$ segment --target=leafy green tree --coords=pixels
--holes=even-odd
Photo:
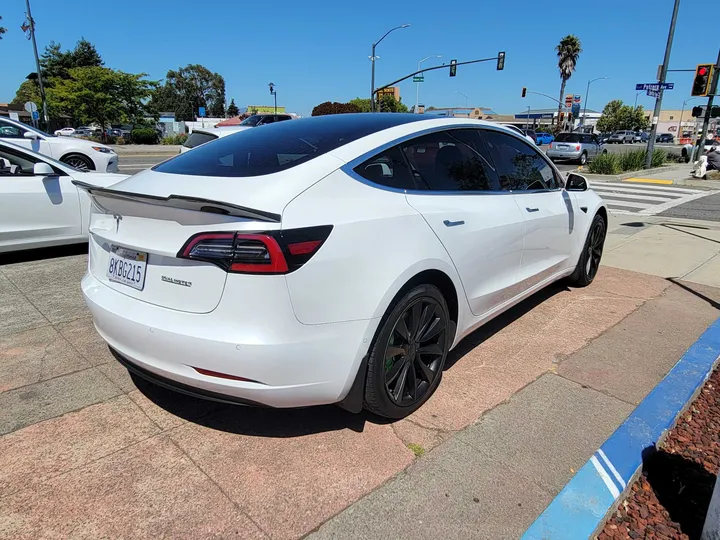
[[[219,117],[225,116],[225,80],[220,74],[212,72],[200,64],[191,64],[177,70],[168,70],[164,84],[160,85],[153,94],[150,106],[154,111],[175,111],[177,120],[193,121],[200,107],[205,107],[207,112],[208,116]]]
[[[350,113],[357,113],[361,112],[358,106],[352,103],[324,102],[313,108],[311,116],[317,116]]]
[[[233,98],[230,103],[227,109],[226,114],[228,117],[232,117],[240,115],[239,114],[239,110],[235,103]]]
[[[371,103],[369,98],[359,98],[359,97],[350,101],[349,103],[357,106],[360,112],[371,112]]]
[[[145,80],[146,74],[132,74],[97,66],[71,68],[67,71],[68,79],[56,78],[52,87],[48,88],[48,100],[57,110],[69,115],[82,123],[95,123],[104,128],[113,123],[134,123],[145,114],[144,102],[150,95],[154,83]]]
[[[77,43],[73,50],[62,51],[60,43],[50,42],[41,56],[41,66],[44,76],[43,81],[48,86],[52,86],[54,83],[53,79],[58,78],[66,79],[69,78],[69,70],[74,68],[83,67],[99,67],[104,65],[102,58],[93,44],[82,37]]]
[[[649,128],[649,121],[646,117],[642,106],[635,108],[623,104],[622,100],[611,100],[604,108],[601,116],[597,123],[596,128],[602,132],[612,132],[620,130],[645,130]]]
[[[577,61],[582,50],[581,43],[578,37],[572,34],[569,34],[561,39],[560,43],[556,46],[556,50],[558,58],[558,67],[560,72],[561,82],[558,110],[558,118],[562,110],[566,85],[576,68]]]
[[[37,104],[41,103],[40,96],[39,87],[36,79],[32,80],[27,80],[23,81],[18,89],[14,98],[11,103],[23,105],[25,103],[29,101],[33,101]]]
[[[386,112],[407,113],[409,110],[407,106],[403,104],[401,99],[397,100],[391,95],[386,94],[378,104],[377,102],[377,110],[381,112]]]

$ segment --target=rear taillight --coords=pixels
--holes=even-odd
[[[577,150],[575,151],[579,151],[581,148],[581,146],[580,145],[576,145],[575,149]]]
[[[549,148],[552,149],[552,147],[553,143],[551,141],[549,144]]]
[[[211,232],[199,233],[191,237],[178,253],[177,257],[181,258],[208,262],[216,265],[229,272],[236,273],[263,274],[285,274],[298,269],[316,253],[330,234],[333,226],[319,226],[306,228],[254,233],[236,232]]]

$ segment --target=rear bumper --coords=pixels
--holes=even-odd
[[[257,291],[263,304],[254,310],[255,300],[248,293],[242,306],[224,299],[212,313],[197,314],[168,309],[131,298],[110,288],[88,273],[82,280],[82,290],[98,331],[120,361],[133,372],[160,385],[185,393],[219,401],[279,407],[298,407],[335,403],[342,400],[349,390],[379,321],[375,319],[305,326],[295,318],[286,289]],[[236,380],[200,373],[195,368],[246,379]],[[284,280],[276,280],[284,286]]]
[[[546,154],[549,158],[560,159],[579,159],[583,151],[576,151],[574,150],[570,151],[552,150],[547,150]]]

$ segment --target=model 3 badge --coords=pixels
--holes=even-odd
[[[121,220],[123,219],[121,215],[117,214],[113,214],[113,218],[115,219],[116,223],[116,234],[118,233],[119,229],[119,225]]]
[[[161,276],[162,281],[169,283],[183,286],[187,287],[191,287],[192,286],[192,282],[187,281],[169,277],[164,275]]]

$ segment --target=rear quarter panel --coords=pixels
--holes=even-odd
[[[282,223],[283,229],[330,224],[334,227],[328,239],[315,256],[300,269],[286,276],[293,307],[298,320],[305,324],[319,324],[381,317],[397,293],[407,281],[422,271],[432,269],[443,271],[451,278],[457,291],[460,311],[467,309],[467,302],[454,267],[445,249],[422,217],[407,203],[404,193],[389,192],[361,183],[338,170],[310,188],[290,203],[283,212]]]

